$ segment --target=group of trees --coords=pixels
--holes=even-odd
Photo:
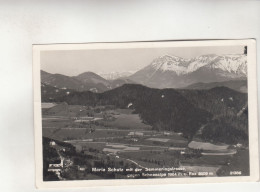
[[[186,149],[184,154],[183,155],[184,158],[187,159],[198,158],[202,156],[202,150],[200,149]]]
[[[202,133],[201,137],[205,140],[216,142],[220,142],[230,144],[234,144],[241,143],[241,142],[246,145],[248,144],[248,139],[247,128],[245,131],[246,124],[243,128],[239,128],[244,124],[243,122],[239,123],[240,122],[239,117],[237,117],[238,119],[232,123],[229,123],[230,120],[235,119],[235,117],[231,117],[231,118],[226,117],[226,118],[223,117],[218,119],[213,120],[206,125],[203,130]]]

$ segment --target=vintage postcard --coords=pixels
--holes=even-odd
[[[126,43],[98,43],[76,44],[33,45],[34,110],[36,178],[36,184],[37,188],[78,187],[113,185],[162,184],[259,181],[259,172],[256,67],[256,49],[255,40],[209,40],[203,41],[130,42]]]

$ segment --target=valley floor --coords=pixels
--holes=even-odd
[[[238,145],[232,146],[224,144],[213,144],[208,142],[198,141],[194,140],[190,142],[179,133],[168,131],[154,131],[151,126],[143,123],[137,114],[133,114],[132,109],[118,109],[111,106],[98,106],[94,107],[75,105],[70,105],[62,110],[54,104],[44,104],[42,122],[42,128],[43,137],[48,139],[50,144],[46,146],[52,150],[56,151],[63,165],[59,165],[59,170],[48,168],[47,173],[46,180],[77,180],[100,179],[113,178],[118,179],[176,177],[221,176],[231,176],[234,171],[239,171],[238,175],[249,175],[249,159],[248,148],[243,146]],[[48,162],[54,161],[50,155]],[[57,177],[51,177],[47,174],[53,175],[54,172]],[[73,146],[76,150],[69,149],[69,146]]]

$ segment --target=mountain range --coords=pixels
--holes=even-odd
[[[60,74],[52,74],[41,70],[41,83],[47,86],[51,86],[52,87],[66,90],[69,89],[77,91],[83,91],[102,92],[115,88],[127,83],[135,83],[131,80],[125,79],[107,80],[96,74],[92,72],[85,72],[80,74],[76,76],[68,76]]]
[[[102,74],[103,77],[92,72],[85,72],[76,76],[72,76],[72,77],[60,74],[51,74],[41,70],[41,82],[49,86],[65,89],[73,89],[77,91],[81,91],[104,92],[126,84],[141,84],[148,87],[161,89],[168,88],[178,88],[205,89],[206,87],[211,88],[217,86],[223,86],[227,83],[229,87],[239,91],[245,92],[247,88],[246,80],[247,78],[247,56],[242,54],[230,55],[219,55],[212,54],[208,55],[204,55],[190,59],[186,59],[179,57],[166,55],[155,59],[147,66],[133,74],[131,73],[112,73]]]
[[[158,88],[181,88],[196,83],[202,83],[219,82],[231,80],[242,79],[247,79],[247,59],[246,55],[241,54],[231,55],[219,55],[211,54],[209,55],[204,55],[190,59],[185,59],[180,57],[167,55],[154,59],[151,64],[138,71],[134,74],[129,77],[129,79],[133,80],[137,83],[145,85],[149,87]]]

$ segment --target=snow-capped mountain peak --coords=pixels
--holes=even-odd
[[[239,79],[246,79],[247,75],[247,56],[243,54],[227,55],[219,55],[212,54],[208,55],[204,55],[188,59],[181,58],[181,57],[166,55],[157,58],[152,61],[151,64],[142,69],[138,71],[134,74],[130,76],[130,80],[150,87],[159,88],[181,88],[196,83],[202,83],[219,82],[232,80]]]
[[[172,71],[176,73],[178,75],[182,75],[191,73],[203,67],[206,67],[212,69],[217,69],[230,73],[234,73],[246,76],[247,72],[247,60],[246,55],[241,54],[227,55],[220,55],[210,54],[208,55],[204,55],[200,56],[190,59],[185,59],[180,57],[174,56],[165,55],[155,59],[151,64],[150,66],[155,70],[164,71]]]
[[[177,73],[179,75],[184,74],[186,70],[186,63],[185,59],[184,59],[180,57],[174,56],[164,55],[154,60],[151,64],[152,67],[157,70],[166,71],[173,71]]]
[[[230,73],[240,74],[245,75],[247,75],[247,59],[245,55],[223,55],[218,57],[218,60],[210,65],[211,68],[222,69],[220,70],[226,71]]]

